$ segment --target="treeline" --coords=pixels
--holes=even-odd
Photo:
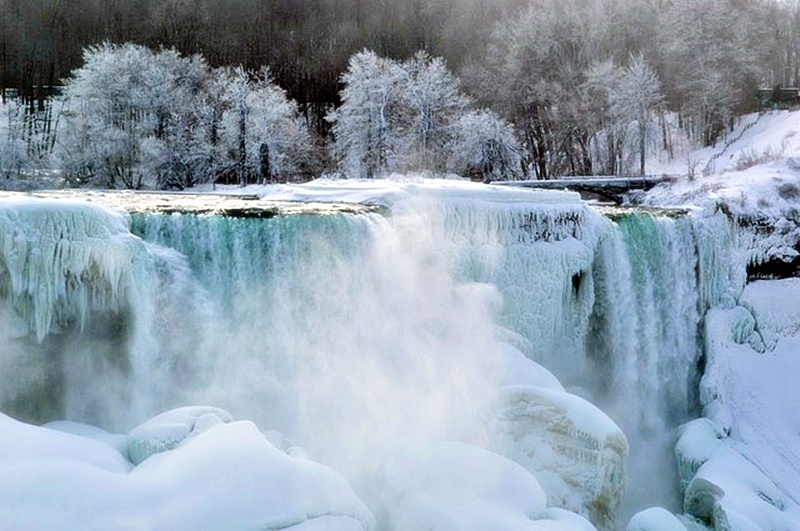
[[[241,67],[210,67],[201,55],[186,57],[173,50],[153,50],[140,45],[107,43],[86,49],[83,66],[74,71],[59,95],[47,100],[42,110],[31,112],[16,99],[0,106],[0,170],[7,179],[24,177],[40,171],[55,172],[70,185],[109,188],[189,188],[199,183],[218,182],[245,184],[308,179],[326,171],[349,177],[376,178],[395,172],[430,172],[435,175],[450,171],[487,180],[516,178],[521,172],[520,147],[511,125],[490,111],[475,109],[472,100],[462,93],[460,83],[442,60],[421,52],[402,63],[365,50],[353,55],[342,78],[342,104],[324,116],[334,129],[334,142],[327,142],[308,127],[297,105],[275,81],[268,67],[251,72]],[[336,159],[328,160],[329,151]]]
[[[514,154],[501,164],[503,175],[542,178],[566,174],[617,174],[643,172],[647,150],[673,151],[674,127],[693,144],[710,145],[724,135],[739,114],[757,109],[757,88],[796,85],[800,82],[800,7],[797,2],[770,0],[285,0],[75,0],[67,3],[38,0],[0,0],[0,89],[16,89],[18,106],[5,110],[6,131],[24,130],[14,149],[34,159],[57,147],[52,132],[70,119],[71,108],[63,116],[48,104],[48,88],[78,77],[86,45],[98,50],[103,42],[132,42],[146,45],[156,56],[173,54],[187,61],[202,62],[208,78],[225,79],[220,73],[235,67],[254,84],[268,66],[270,86],[280,87],[315,155],[295,165],[307,173],[338,169],[366,176],[409,167],[437,170],[454,168],[455,139],[465,130],[464,115],[489,117],[513,135]],[[408,81],[415,54],[422,49],[452,73],[462,104],[457,117],[450,112],[438,140],[409,141],[411,98],[400,89],[386,95],[392,102],[386,123],[355,144],[342,129],[344,110],[354,107],[352,93],[353,58],[366,48],[385,63],[374,75],[395,75],[398,66]],[[226,90],[224,81],[213,90],[195,90],[213,99]],[[249,156],[247,172],[258,175],[256,155]],[[233,170],[211,164],[214,174],[230,175]],[[163,135],[167,122],[156,120],[156,139]],[[230,169],[237,149],[227,148]],[[408,146],[422,150],[411,157]]]
[[[16,88],[28,101],[46,96],[38,87],[57,85],[82,63],[82,49],[105,42],[131,42],[154,48],[174,48],[184,55],[202,54],[212,67],[239,65],[251,71],[268,65],[276,81],[295,100],[320,132],[325,133],[328,124],[321,117],[338,102],[339,78],[352,55],[365,47],[392,58],[408,58],[421,48],[436,56],[444,56],[453,67],[460,65],[486,42],[493,23],[517,0],[72,0],[65,2],[46,0],[0,0],[0,89]]]

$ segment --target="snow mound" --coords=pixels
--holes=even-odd
[[[136,466],[152,455],[174,449],[188,439],[196,436],[220,424],[232,422],[233,418],[227,411],[212,407],[195,406],[175,409],[161,414],[133,429],[129,434],[128,453],[129,460]]]
[[[653,507],[640,512],[635,515],[628,524],[627,531],[687,531],[686,527],[682,524],[678,518],[665,509],[658,507]]]
[[[715,452],[715,456],[702,466],[688,486],[684,502],[684,510],[689,514],[709,524],[713,529],[752,531],[768,529],[797,529],[800,524],[800,507],[777,488],[773,482],[740,453],[727,446]]]
[[[566,511],[547,510],[545,493],[532,475],[518,464],[489,451],[462,443],[442,442],[418,449],[395,453],[384,464],[380,473],[384,487],[379,520],[395,531],[414,531],[422,529],[441,531],[481,531],[489,529],[502,529],[506,531],[587,531],[595,529],[587,521]]]
[[[3,448],[0,462],[0,529],[104,530],[109,529],[232,530],[363,531],[373,528],[373,518],[342,476],[328,468],[303,458],[291,457],[275,447],[249,422],[213,423],[172,450],[155,455],[133,468],[116,449],[88,437],[25,424],[0,415],[0,442]],[[168,420],[202,419],[215,413],[197,414],[206,408],[174,412],[150,426],[166,425]],[[92,435],[91,430],[79,429],[84,434]]]

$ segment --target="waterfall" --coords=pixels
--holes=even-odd
[[[631,441],[630,467],[636,471],[631,476],[629,503],[632,507],[660,504],[680,513],[681,508],[677,484],[676,466],[672,453],[676,428],[699,413],[697,392],[700,375],[701,346],[699,333],[700,311],[697,247],[692,222],[687,218],[654,217],[648,214],[626,214],[616,219],[616,230],[600,244],[593,269],[596,295],[587,342],[588,360],[587,386],[594,391],[593,400],[619,423]]]
[[[544,485],[549,498],[592,516],[601,527],[613,527],[626,444],[613,422],[623,428],[631,447],[630,481],[636,491],[662,485],[652,497],[633,501],[630,510],[655,502],[678,510],[675,472],[654,479],[644,460],[655,445],[669,468],[673,430],[695,414],[700,346],[698,327],[706,287],[697,278],[714,256],[699,254],[691,220],[630,213],[607,219],[569,193],[537,202],[476,196],[454,197],[420,192],[393,205],[386,214],[291,214],[261,219],[189,214],[116,214],[98,207],[74,206],[66,219],[61,202],[38,207],[36,218],[15,218],[22,209],[16,202],[0,213],[0,223],[9,219],[0,248],[0,340],[9,346],[0,359],[4,373],[25,377],[0,385],[2,408],[38,422],[62,416],[120,430],[170,407],[202,403],[224,408],[238,418],[253,419],[263,430],[276,430],[351,479],[370,506],[370,477],[396,440],[412,446],[431,440],[456,440],[490,448],[521,461],[556,432],[562,454],[543,471],[541,462],[522,462]],[[566,424],[541,431],[529,422],[543,411],[560,411]],[[48,388],[46,403],[25,409],[26,397]],[[591,464],[594,476],[567,471],[574,462]],[[33,245],[42,234],[58,242],[51,247]],[[598,405],[614,422],[585,401]]]

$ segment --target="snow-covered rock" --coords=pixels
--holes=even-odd
[[[481,531],[489,529],[501,529],[505,531],[591,531],[595,528],[584,519],[567,511],[547,508],[546,495],[534,477],[522,467],[510,460],[480,448],[461,443],[450,442],[432,444],[426,447],[395,453],[388,458],[379,472],[384,487],[378,519],[382,527],[399,531],[413,531],[424,529],[439,531]]]
[[[137,465],[152,455],[173,449],[191,438],[220,424],[232,422],[233,418],[229,413],[218,408],[198,406],[193,406],[172,410],[161,414],[134,428],[129,434],[128,451],[128,457],[133,464]]]
[[[134,468],[114,447],[89,437],[97,434],[81,428],[82,435],[33,426],[0,415],[0,485],[0,529],[106,530],[111,529],[230,530],[363,531],[374,528],[372,515],[354,493],[345,479],[333,470],[307,459],[287,455],[271,444],[251,422],[208,422],[204,428],[171,451],[156,454]],[[180,425],[188,418],[195,418],[195,427],[210,415],[218,415],[207,408],[170,413],[163,420],[149,423],[151,427],[167,425],[169,419]]]
[[[688,531],[677,517],[665,509],[658,507],[653,507],[637,513],[629,522],[627,526],[627,531]]]
[[[534,474],[547,494],[549,505],[565,508],[585,515],[600,528],[613,528],[625,488],[625,461],[628,450],[627,440],[617,425],[598,408],[580,397],[556,388],[518,386],[504,388],[495,407],[490,429],[493,448],[524,466]]]

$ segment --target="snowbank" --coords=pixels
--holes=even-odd
[[[138,529],[206,530],[233,529],[291,530],[323,529],[334,531],[358,531],[372,528],[373,518],[341,476],[328,468],[303,458],[289,456],[275,447],[249,422],[233,422],[208,425],[201,433],[185,439],[171,450],[153,455],[134,468],[115,447],[85,436],[25,424],[0,415],[0,433],[3,449],[0,461],[0,526],[4,529],[50,529],[73,530]],[[201,410],[196,409],[174,412],[153,420],[138,432],[178,425]],[[219,415],[228,418],[227,414],[216,410]]]
[[[388,206],[416,196],[423,196],[456,199],[479,198],[494,202],[573,203],[580,203],[580,195],[574,192],[526,189],[477,183],[454,176],[448,179],[426,178],[421,175],[393,175],[385,179],[337,179],[323,178],[301,184],[250,185],[245,187],[233,186],[215,186],[213,191],[220,194],[253,195],[263,200],[286,201],[354,203],[373,205]],[[211,191],[208,186],[197,188],[202,191]]]

